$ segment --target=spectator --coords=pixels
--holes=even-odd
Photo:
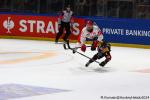
[[[84,7],[86,0],[78,0],[76,4],[77,10],[79,15],[83,15],[84,11],[85,11],[84,8]]]
[[[103,16],[104,14],[104,0],[97,0],[97,15],[99,16]]]
[[[97,13],[97,0],[90,0],[90,14],[91,16],[95,16]]]
[[[83,10],[84,10],[83,14],[84,16],[88,16],[89,15],[90,3],[89,5],[90,1],[89,0],[85,0],[84,4],[83,5]]]

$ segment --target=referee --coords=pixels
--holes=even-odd
[[[61,14],[58,19],[58,23],[59,31],[56,36],[55,43],[58,43],[59,38],[60,38],[64,31],[64,27],[66,31],[66,33],[63,38],[64,42],[66,42],[68,38],[71,33],[71,27],[73,22],[73,18],[72,15],[73,17],[73,12],[71,10],[70,5],[68,5],[65,10],[62,11]]]

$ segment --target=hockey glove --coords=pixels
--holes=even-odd
[[[91,47],[92,52],[93,51],[96,50],[97,44],[98,46],[98,41],[93,41],[93,43]]]
[[[81,51],[85,52],[86,50],[86,45],[84,44],[82,44],[81,49]]]

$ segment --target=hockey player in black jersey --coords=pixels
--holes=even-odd
[[[104,57],[105,57],[105,60],[100,63],[99,65],[103,67],[111,60],[111,54],[110,53],[111,49],[111,45],[109,43],[103,42],[97,47],[98,53],[95,54],[92,58],[93,59],[91,59],[87,62],[85,66],[88,67],[89,65],[90,64],[95,61],[95,60],[100,59]]]

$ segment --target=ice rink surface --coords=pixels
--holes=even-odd
[[[112,60],[102,69],[97,63],[93,63],[87,68],[84,66],[88,59],[78,54],[72,54],[71,50],[64,50],[61,44],[56,44],[52,42],[48,41],[42,41],[22,40],[4,39],[0,39],[0,94],[1,100],[5,99],[14,100],[106,100],[101,98],[101,96],[150,96],[150,50],[148,49],[127,48],[123,47],[113,47],[111,52],[112,56]],[[42,90],[48,92],[43,94],[37,93],[36,96],[30,88],[26,89],[24,86],[36,87],[40,87],[50,89],[48,90]],[[15,97],[9,95],[15,93],[16,93],[18,96],[26,92],[30,92],[31,95],[27,95],[20,97]],[[85,54],[91,57],[97,52],[92,52],[88,48]],[[53,89],[64,90],[57,93]],[[18,89],[19,85],[22,89]],[[71,46],[75,46],[72,43]],[[38,88],[37,91],[41,90]],[[103,59],[99,60],[102,61]]]

